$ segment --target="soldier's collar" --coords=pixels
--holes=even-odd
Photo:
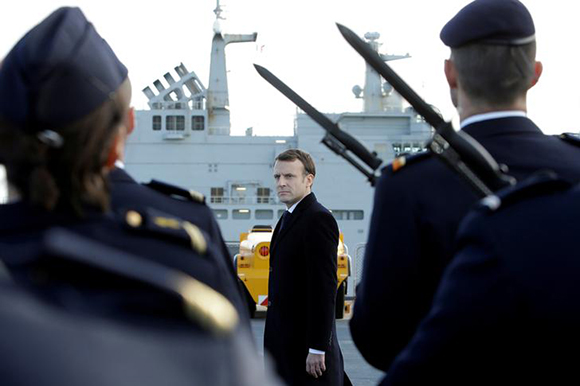
[[[293,212],[300,203],[301,202],[309,195],[313,193],[311,191],[310,193],[306,195],[303,197],[289,208],[286,209],[288,212],[293,213]]]
[[[462,129],[471,124],[488,120],[504,118],[513,117],[527,117],[526,112],[519,110],[510,110],[508,111],[496,111],[485,113],[473,115],[463,120],[460,124],[460,128]]]
[[[498,135],[515,134],[536,134],[543,135],[542,131],[537,127],[533,121],[526,117],[507,117],[477,122],[472,123],[462,129],[466,133],[477,140]]]

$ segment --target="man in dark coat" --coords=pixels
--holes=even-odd
[[[394,358],[410,340],[420,321],[427,313],[444,269],[453,257],[453,242],[459,222],[478,198],[463,181],[429,152],[412,157],[399,159],[386,169],[377,185],[362,280],[359,286],[350,325],[353,340],[367,361],[374,366],[386,371]],[[568,141],[545,135],[526,115],[526,93],[538,81],[542,68],[541,63],[535,61],[535,30],[531,15],[518,0],[476,0],[460,11],[441,31],[443,43],[451,47],[451,58],[445,62],[445,72],[454,102],[460,115],[461,129],[482,144],[497,161],[509,167],[509,173],[520,180],[539,169],[552,169],[562,177],[573,180],[580,178],[580,150],[570,137]]]
[[[299,150],[290,149],[277,156],[274,170],[278,197],[288,208],[276,226],[271,240],[270,270],[268,292],[269,299],[264,340],[265,351],[272,355],[279,375],[290,385],[343,385],[344,374],[342,354],[337,340],[334,311],[337,287],[336,262],[339,233],[337,224],[331,213],[317,201],[311,190],[315,175],[315,165],[309,154]]]
[[[433,384],[456,385],[479,385],[580,384],[577,350],[580,344],[580,284],[580,263],[577,240],[580,229],[580,186],[571,187],[566,181],[538,177],[483,200],[461,225],[458,234],[458,251],[443,277],[429,314],[421,323],[411,342],[395,360],[381,385],[412,385]]]

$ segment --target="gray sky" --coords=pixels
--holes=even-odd
[[[413,58],[392,63],[394,69],[426,100],[439,108],[448,120],[455,116],[443,73],[443,62],[449,53],[438,37],[442,27],[458,10],[470,2],[463,0],[363,0],[353,1],[319,0],[223,0],[226,20],[221,23],[225,33],[258,33],[257,43],[230,44],[226,50],[229,78],[232,133],[242,135],[249,126],[259,135],[292,135],[294,106],[257,75],[251,64],[259,63],[273,72],[322,112],[361,111],[363,101],[354,99],[351,89],[356,84],[364,86],[364,62],[342,38],[334,23],[341,22],[362,36],[365,32],[374,31],[381,33],[382,53],[401,54],[409,53]],[[182,62],[199,76],[207,88],[215,0],[133,1],[119,0],[77,1],[65,4],[80,6],[129,69],[134,89],[133,103],[138,108],[146,108],[146,100],[140,90]],[[580,64],[578,6],[575,0],[523,0],[535,19],[538,45],[538,59],[544,63],[544,73],[539,83],[528,95],[529,116],[547,133],[580,130],[580,120],[575,113],[580,110],[580,81],[576,67]],[[4,56],[24,33],[63,3],[51,0],[35,1],[4,1],[0,6],[0,56]]]

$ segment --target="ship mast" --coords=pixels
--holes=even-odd
[[[388,111],[402,111],[403,108],[402,99],[399,94],[394,91],[388,82],[381,83],[381,76],[366,62],[365,84],[362,90],[359,85],[352,87],[356,97],[360,98],[361,91],[364,105],[363,110],[366,113],[376,113]],[[368,43],[377,53],[381,44],[378,41],[381,35],[377,32],[367,32],[364,36]],[[386,61],[409,58],[410,54],[402,55],[396,55],[380,54],[381,58]]]
[[[217,5],[214,11],[216,18],[213,28],[214,32],[211,55],[210,74],[208,89],[207,105],[209,118],[208,121],[208,133],[215,135],[229,135],[231,126],[230,120],[229,103],[229,98],[225,52],[225,46],[230,43],[247,42],[251,42],[256,41],[257,33],[249,34],[223,34],[221,30],[221,24],[220,20],[225,20],[221,15],[223,11],[220,5],[220,1],[217,0]]]

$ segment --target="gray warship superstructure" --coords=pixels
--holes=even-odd
[[[147,86],[143,91],[149,99],[149,110],[136,111],[136,129],[129,139],[126,152],[126,169],[140,182],[155,178],[203,193],[218,219],[225,241],[237,243],[241,232],[247,231],[257,224],[274,226],[285,207],[277,198],[273,175],[273,161],[276,155],[289,148],[299,148],[308,151],[314,158],[318,170],[313,189],[319,200],[332,211],[351,251],[366,242],[373,201],[373,189],[362,174],[320,143],[324,130],[303,113],[296,113],[293,136],[230,136],[230,123],[225,48],[230,43],[255,41],[258,34],[236,35],[222,33],[219,25],[221,9],[218,2],[211,54],[210,78],[207,89],[196,74],[181,64],[174,69],[178,80],[170,73],[164,74],[165,84],[158,80],[153,83],[157,93]],[[345,131],[356,137],[371,151],[375,151],[385,164],[401,153],[412,153],[422,151],[432,134],[431,128],[410,108],[404,108],[402,98],[367,64],[364,89],[356,85],[353,89],[355,96],[363,101],[363,111],[326,115]],[[378,33],[367,33],[364,38],[379,51]],[[385,60],[401,59],[409,56],[382,55]]]

